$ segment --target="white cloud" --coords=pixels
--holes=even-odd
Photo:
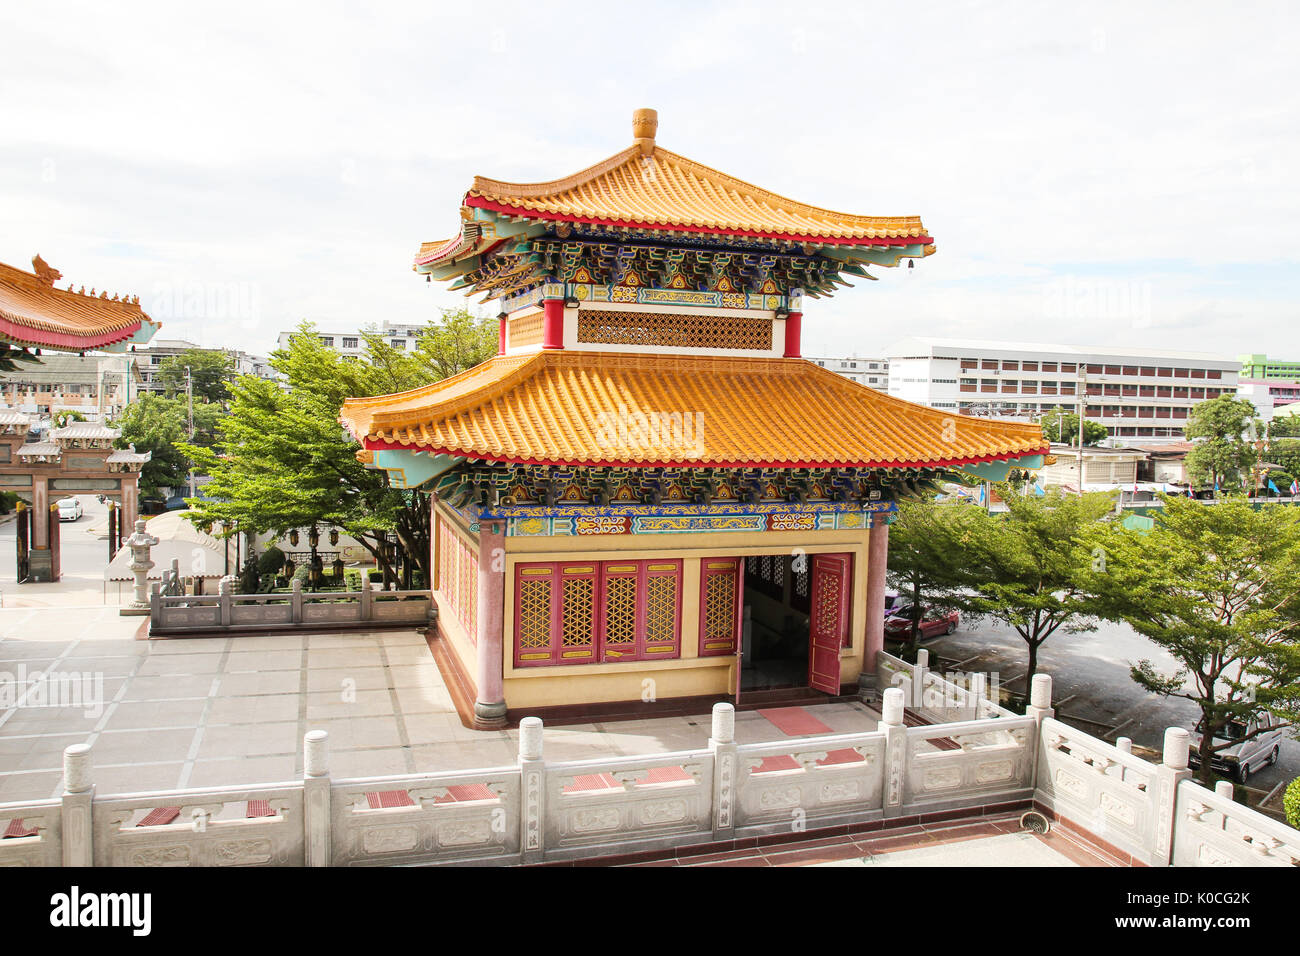
[[[922,213],[940,249],[910,274],[893,270],[809,307],[805,336],[833,351],[869,352],[904,326],[918,333],[1042,339],[1051,290],[1071,281],[1150,290],[1144,318],[1104,313],[1050,337],[1154,345],[1172,334],[1218,351],[1300,354],[1296,261],[1300,199],[1289,178],[1300,162],[1299,91],[1290,47],[1300,16],[1285,4],[1180,4],[1177,12],[1118,3],[1072,7],[987,3],[897,7],[832,4],[495,4],[487,17],[482,8],[425,3],[396,6],[225,4],[220,6],[64,4],[0,14],[7,140],[0,158],[0,260],[22,265],[38,251],[75,282],[142,294],[207,285],[206,302],[234,289],[255,313],[169,318],[167,334],[262,349],[303,316],[337,328],[386,319],[418,321],[463,298],[413,276],[409,259],[420,241],[452,234],[458,204],[474,173],[525,181],[562,177],[627,145],[632,108],[656,106],[664,146],[800,200],[862,213]]]

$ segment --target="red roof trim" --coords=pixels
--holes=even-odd
[[[934,244],[931,236],[882,238],[858,238],[828,237],[800,234],[763,232],[748,230],[735,230],[686,225],[651,223],[635,220],[622,220],[582,217],[523,209],[481,198],[466,196],[465,205],[515,216],[548,220],[658,230],[691,232],[839,245],[895,246],[924,245]]]
[[[0,315],[0,337],[22,345],[27,345],[72,351],[80,351],[89,350],[117,343],[131,338],[142,327],[142,321],[138,320],[126,327],[109,332],[83,336],[68,333],[43,330],[12,322]]]
[[[604,460],[571,461],[470,455],[460,450],[411,445],[367,439],[363,443],[364,449],[372,451],[421,451],[476,460],[517,464],[598,467],[650,467],[683,468],[709,467],[722,468],[763,467],[790,468],[838,468],[851,467],[884,468],[954,467],[991,462],[1012,460],[1028,456],[1049,454],[1050,448],[1045,446],[1016,453],[996,454],[967,458],[926,461],[872,461],[864,462],[796,461],[768,462],[744,461],[706,462],[694,461],[626,461]]]

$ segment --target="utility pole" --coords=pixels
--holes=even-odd
[[[185,367],[186,378],[188,433],[190,442],[193,443],[195,433],[193,415],[192,386],[192,376],[190,366]],[[190,498],[196,497],[194,470],[191,465],[188,473]]]
[[[1081,497],[1084,493],[1084,477],[1083,440],[1087,393],[1087,364],[1080,364],[1081,375],[1079,388],[1080,392],[1078,406],[1077,464],[1078,474],[1078,490]]]

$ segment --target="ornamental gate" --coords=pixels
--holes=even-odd
[[[16,533],[16,547],[17,583],[26,583],[30,574],[30,559],[29,555],[30,539],[30,510],[20,504],[17,510]]]

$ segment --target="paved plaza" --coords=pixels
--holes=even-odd
[[[237,637],[154,641],[136,639],[143,619],[119,617],[115,607],[81,608],[12,608],[0,611],[0,680],[51,672],[89,676],[86,697],[93,706],[29,706],[18,683],[19,706],[0,709],[0,802],[47,798],[62,791],[62,750],[76,742],[93,744],[96,786],[99,794],[275,782],[302,775],[301,738],[312,728],[330,732],[330,772],[337,778],[478,768],[515,762],[518,731],[476,732],[462,725],[423,637],[414,631]],[[546,756],[552,760],[575,760],[706,747],[711,719],[701,715],[557,726],[546,731]],[[875,730],[878,713],[858,702],[807,708],[836,733]],[[737,713],[737,739],[742,743],[786,739],[786,734],[755,711]]]

